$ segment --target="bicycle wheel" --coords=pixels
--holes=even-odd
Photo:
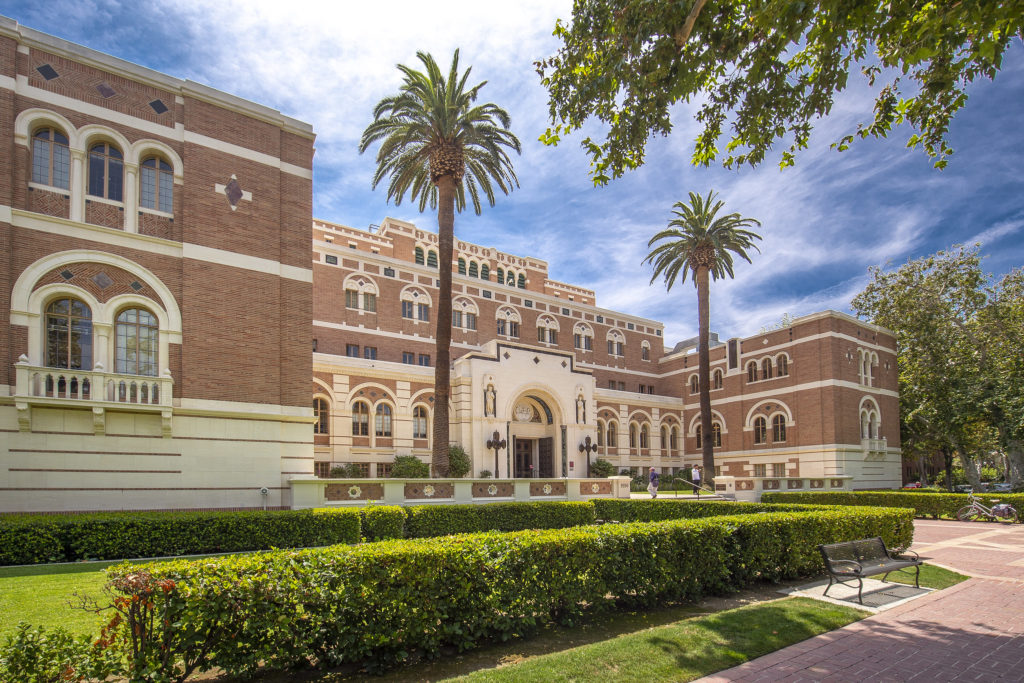
[[[1020,520],[1020,516],[1016,508],[1011,508],[1007,517],[1003,518],[1012,523],[1016,523]]]
[[[960,521],[974,521],[980,518],[980,514],[976,507],[970,506],[965,506],[958,510],[956,517]]]

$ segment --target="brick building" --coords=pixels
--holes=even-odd
[[[472,455],[475,475],[485,470],[502,477],[587,477],[587,459],[578,448],[589,437],[601,456],[622,468],[673,471],[701,460],[695,339],[666,349],[660,322],[598,307],[593,291],[549,279],[546,262],[456,240],[453,268],[452,439]],[[797,319],[787,328],[715,344],[710,348],[716,461],[722,475],[734,477],[737,492],[787,487],[789,479],[846,479],[857,489],[900,485],[899,423],[894,338],[884,330],[841,313],[827,311]],[[368,232],[315,220],[313,227],[313,384],[316,472],[323,477],[333,465],[356,463],[370,476],[386,476],[394,455],[408,453],[429,459],[434,350],[433,310],[437,300],[437,235],[407,223],[388,218]],[[486,445],[496,431],[509,447],[496,456]]]
[[[386,476],[396,453],[429,459],[438,265],[436,234],[390,218],[367,232],[312,219],[312,127],[265,107],[43,34],[0,18],[0,288],[0,511],[289,506],[289,480],[327,474],[333,465],[356,463],[370,476]],[[521,477],[586,476],[585,439],[619,468],[655,467],[668,473],[700,460],[695,353],[691,342],[665,349],[662,323],[598,307],[593,291],[552,280],[544,261],[455,240],[451,438],[473,456],[473,473]],[[841,313],[825,312],[798,319],[790,327],[712,347],[715,458],[740,492],[776,488],[800,478],[837,478],[861,488],[899,485],[900,469],[894,341],[890,334]],[[486,447],[495,432],[509,445],[497,455]]]
[[[287,479],[312,472],[309,334],[312,282],[309,254],[313,133],[310,125],[197,83],[176,79],[0,19],[0,359],[0,511],[144,508],[224,508],[287,505]]]

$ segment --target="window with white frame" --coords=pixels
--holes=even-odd
[[[115,328],[115,373],[156,376],[158,367],[159,327],[156,317],[147,310],[139,308],[130,308],[121,311],[116,317]]]
[[[56,128],[48,126],[36,130],[32,137],[32,182],[65,190],[69,190],[70,172],[70,154],[68,138],[63,132]]]

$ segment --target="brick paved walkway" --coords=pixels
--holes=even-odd
[[[922,681],[1024,681],[1024,525],[916,520],[914,550],[929,561],[974,577],[951,588],[915,600],[824,635],[818,636],[717,674],[699,680],[704,683],[780,681],[834,681],[848,683]]]

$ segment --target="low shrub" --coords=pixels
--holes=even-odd
[[[294,511],[122,512],[69,515],[21,515],[0,517],[0,565],[103,559],[137,558],[330,545],[336,543],[355,543],[360,539],[360,516],[358,510],[333,509]]]
[[[14,634],[8,635],[0,649],[0,681],[12,683],[76,683],[80,681],[104,680],[114,672],[116,665],[114,654],[94,646],[89,636],[73,636],[60,627],[49,630],[42,627],[31,627],[25,623],[19,623]]]
[[[592,463],[590,472],[593,477],[606,478],[615,475],[615,467],[611,462],[599,457]]]
[[[593,524],[595,520],[594,507],[590,502],[539,501],[535,502],[512,502],[477,505],[422,505],[407,508],[406,536],[410,538],[434,537],[452,534],[491,531],[514,531],[528,529],[550,529]]]
[[[817,545],[879,535],[892,547],[906,546],[911,541],[912,521],[909,510],[850,507],[571,528],[567,529],[476,534],[236,556],[153,564],[142,569],[125,565],[108,569],[115,585],[132,586],[131,577],[145,573],[143,584],[170,588],[145,593],[162,618],[149,621],[150,626],[121,623],[118,637],[140,648],[139,667],[148,667],[154,680],[168,665],[162,655],[177,652],[200,670],[218,666],[229,676],[251,676],[261,667],[273,670],[346,664],[377,670],[409,660],[414,653],[434,657],[446,647],[462,652],[485,641],[527,635],[552,622],[571,624],[586,610],[610,609],[618,605],[647,606],[733,590],[760,579],[790,578],[822,571]]]
[[[405,508],[398,506],[374,506],[360,509],[362,534],[363,538],[369,541],[376,541],[403,538],[407,514]]]
[[[769,492],[762,494],[761,502],[782,503],[805,503],[823,505],[849,505],[895,507],[913,508],[915,517],[930,517],[936,519],[943,517],[955,517],[958,510],[969,504],[969,494],[949,493],[937,493],[926,495],[902,491],[804,492],[800,493],[782,492]],[[997,501],[1011,504],[1020,512],[1024,512],[1024,494],[990,494],[976,494],[976,498],[983,504],[989,507]]]
[[[462,478],[472,470],[472,462],[469,456],[461,446],[452,444],[449,448],[449,476],[453,478]]]
[[[410,455],[397,455],[394,460],[390,476],[397,479],[410,478],[416,479],[429,478],[430,474],[430,465],[421,461],[418,457]]]
[[[811,509],[827,509],[826,506],[819,506],[746,503],[720,500],[700,501],[689,499],[682,500],[664,499],[654,500],[608,499],[595,499],[591,501],[595,510],[596,518],[608,522],[651,522],[678,519],[690,519],[733,514],[749,514],[761,512],[801,511]]]

